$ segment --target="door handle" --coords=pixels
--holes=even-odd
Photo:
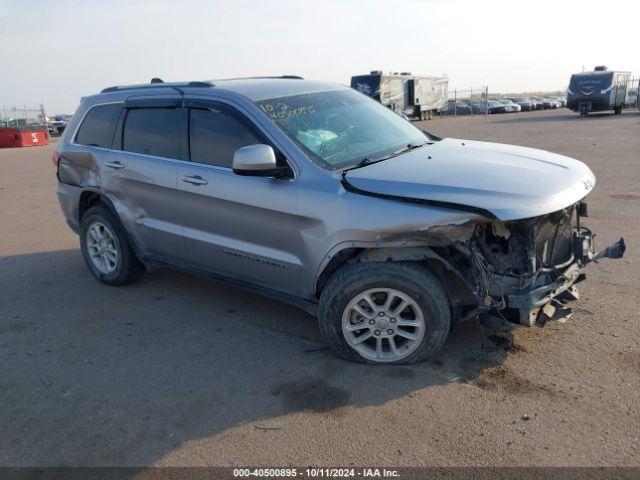
[[[114,169],[120,169],[124,168],[124,164],[118,161],[107,161],[106,163],[105,161],[105,166]]]
[[[181,180],[186,183],[189,183],[196,186],[207,185],[208,181],[197,175],[193,176],[183,176]]]

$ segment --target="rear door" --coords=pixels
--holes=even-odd
[[[189,258],[194,266],[239,280],[290,293],[297,293],[301,285],[300,234],[302,220],[297,216],[297,184],[292,173],[291,178],[285,179],[239,176],[232,172],[232,161],[235,150],[247,145],[268,143],[274,146],[256,124],[239,110],[225,103],[190,100],[189,124],[190,164],[181,164],[177,171],[178,187],[182,192],[180,205],[183,212],[184,232]],[[286,159],[276,150],[279,161],[286,163]]]
[[[113,148],[105,158],[105,188],[116,201],[120,216],[127,229],[134,237],[143,256],[174,261],[186,261],[187,257],[181,222],[181,211],[177,208],[178,194],[176,179],[178,162],[187,158],[186,146],[187,110],[181,107],[181,98],[177,96],[146,96],[127,100],[120,122]]]

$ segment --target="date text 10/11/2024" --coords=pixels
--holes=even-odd
[[[303,478],[355,478],[359,477],[364,478],[396,478],[400,477],[400,473],[396,470],[383,468],[363,468],[359,469],[349,468],[307,468],[303,469],[289,468],[257,468],[253,469],[245,468],[233,469],[233,474],[234,478],[246,478],[250,477],[261,478],[294,478],[298,477]]]

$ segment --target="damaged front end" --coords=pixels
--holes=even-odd
[[[596,254],[594,250],[594,234],[580,223],[581,217],[587,216],[586,203],[580,202],[559,211],[538,217],[520,220],[477,224],[471,237],[461,249],[467,266],[463,271],[477,298],[479,311],[494,317],[494,320],[532,326],[536,324],[543,325],[550,320],[566,320],[572,313],[567,303],[578,298],[578,292],[575,285],[584,279],[583,267],[590,262],[605,258],[621,258],[625,250],[623,238]]]

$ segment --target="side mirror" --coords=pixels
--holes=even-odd
[[[271,146],[263,144],[258,144],[239,148],[235,151],[233,159],[233,172],[238,175],[282,178],[288,174],[289,170],[287,167],[278,167],[274,151]]]

